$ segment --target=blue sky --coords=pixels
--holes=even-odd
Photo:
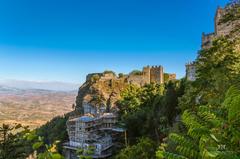
[[[58,81],[80,83],[84,82],[86,74],[93,72],[100,72],[109,69],[119,72],[127,73],[134,69],[140,69],[145,65],[163,65],[166,72],[175,72],[179,78],[184,76],[185,72],[185,63],[195,59],[200,48],[202,32],[212,32],[214,27],[213,19],[217,6],[223,6],[229,1],[225,0],[173,0],[171,1],[155,0],[65,0],[0,0],[0,79],[15,79],[37,81]]]

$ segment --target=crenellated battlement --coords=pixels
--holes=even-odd
[[[211,47],[212,45],[212,41],[216,38],[220,37],[221,36],[226,36],[233,32],[236,28],[240,26],[240,20],[229,21],[225,20],[224,21],[226,15],[232,7],[234,7],[233,5],[229,5],[223,8],[219,7],[218,7],[216,11],[216,13],[214,19],[214,32],[212,33],[205,34],[204,32],[202,35],[202,49],[207,49]]]
[[[134,84],[139,86],[143,86],[146,84],[154,83],[161,84],[168,81],[164,81],[164,70],[163,66],[159,65],[149,66],[150,65],[143,67],[142,71],[134,71],[131,73],[130,74],[119,77],[115,75],[115,73],[110,72],[112,71],[107,71],[110,73],[96,73],[88,74],[86,80],[86,81],[90,82],[99,81],[107,81],[112,79],[117,80],[123,80],[127,82],[127,83]],[[170,80],[175,80],[176,78],[176,74],[168,74],[170,78]]]
[[[155,83],[162,84],[168,81],[164,81],[164,70],[163,66],[159,65],[154,65],[156,66],[147,66],[143,67],[142,72],[141,74],[134,75],[130,74],[127,79],[128,83],[135,84],[141,86],[142,86],[146,84]],[[170,80],[175,80],[176,78],[176,74],[169,74],[170,76]]]

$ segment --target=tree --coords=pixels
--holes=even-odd
[[[44,143],[49,145],[55,143],[53,142],[58,141],[60,142],[56,143],[57,147],[57,151],[61,153],[62,153],[62,146],[63,142],[67,141],[68,140],[68,136],[67,131],[66,122],[68,118],[69,114],[67,114],[63,116],[59,116],[54,118],[50,121],[48,122],[44,125],[37,129],[36,130],[36,135],[38,136],[42,136],[44,141]]]
[[[116,76],[116,73],[114,71],[108,70],[106,70],[102,73],[105,74],[114,74],[112,75]]]
[[[121,115],[122,116],[123,116],[129,113],[133,112],[137,110],[141,103],[141,99],[140,99],[139,95],[141,91],[141,88],[138,87],[134,85],[129,85],[131,86],[128,86],[125,90],[121,92],[121,98],[118,102],[119,112]]]
[[[226,14],[220,19],[220,23],[225,23],[233,21],[238,20],[240,19],[240,9],[239,11],[240,5],[240,1],[238,0],[231,0],[230,3],[228,3],[226,8],[227,10]]]
[[[32,150],[31,147],[28,146],[28,142],[24,139],[24,134],[29,132],[31,131],[27,128],[29,127],[23,127],[22,125],[18,124],[10,126],[10,125],[3,124],[0,128],[0,159],[21,159],[25,158],[30,154]]]
[[[53,142],[55,143],[49,145],[45,144],[44,143],[43,137],[37,136],[35,132],[36,131],[30,131],[28,127],[25,127],[19,124],[12,126],[4,124],[0,128],[0,159],[24,159],[34,152],[34,151],[38,151],[37,158],[40,159],[63,159],[63,158],[57,151],[56,146],[57,142]]]
[[[35,131],[31,131],[31,132],[25,134],[25,140],[28,141],[32,142],[32,149],[33,149],[35,153],[34,153],[36,158],[39,159],[63,159],[65,158],[61,155],[60,154],[57,149],[57,143],[58,145],[59,141],[54,141],[53,144],[45,144],[44,142],[44,138],[40,136],[36,135],[36,133]]]
[[[199,55],[196,62],[197,64],[197,76],[198,78],[196,82],[198,91],[201,96],[203,101],[216,102],[221,103],[225,93],[230,86],[235,83],[239,75],[240,71],[240,48],[239,50],[240,40],[238,39],[232,40],[225,37],[217,38],[213,43],[213,45],[210,49],[202,50]]]
[[[130,75],[142,75],[142,71],[138,70],[133,70],[131,73],[130,71]]]
[[[123,73],[119,73],[118,76],[120,78],[124,77],[124,74]]]
[[[166,86],[166,92],[164,98],[164,102],[163,100],[164,104],[163,104],[166,108],[167,106],[166,113],[167,117],[170,124],[172,124],[174,122],[175,118],[178,113],[177,108],[178,104],[178,100],[176,86],[174,86],[174,83],[170,81]]]
[[[153,141],[148,138],[143,138],[139,139],[137,144],[132,146],[129,146],[122,150],[121,151],[115,158],[118,159],[153,159],[155,158],[154,154],[156,146],[155,145]]]
[[[94,74],[90,79],[90,83],[94,83],[100,79],[100,76],[98,74]]]
[[[121,93],[122,98],[118,103],[120,111],[120,116],[123,123],[125,123],[128,134],[129,143],[132,144],[136,142],[137,138],[144,136],[148,136],[148,137],[157,139],[158,142],[159,138],[159,127],[160,117],[156,116],[156,115],[159,111],[160,101],[159,101],[163,93],[164,87],[161,85],[154,84],[150,84],[140,88],[136,86],[132,85],[131,85],[124,91]]]
[[[90,146],[86,149],[81,149],[81,148],[76,151],[76,153],[79,157],[79,159],[92,159],[93,158],[92,155],[94,155],[95,147],[94,146]]]
[[[235,87],[231,87],[227,92],[224,102],[220,105],[207,105],[201,106],[195,111],[189,110],[185,110],[182,116],[182,120],[185,125],[187,129],[187,134],[179,134],[173,133],[169,135],[169,140],[173,141],[176,145],[176,153],[173,153],[166,151],[167,145],[165,144],[162,145],[157,152],[157,158],[174,159],[179,159],[177,158],[186,159],[197,158],[201,159],[216,158],[223,158],[236,159],[240,157],[240,97],[240,90]]]
[[[201,50],[196,61],[196,69],[197,77],[196,81],[192,82],[187,82],[186,85],[185,93],[179,101],[179,106],[183,112],[185,109],[195,109],[196,106],[209,103],[215,104],[219,104],[223,101],[225,93],[230,86],[235,84],[239,81],[240,67],[240,41],[239,37],[232,39],[228,37],[219,37],[213,41],[212,47],[208,49]]]
[[[136,143],[138,138],[147,137],[155,141],[158,145],[167,134],[168,129],[172,121],[174,121],[176,114],[178,94],[180,95],[181,95],[180,91],[177,93],[178,88],[180,85],[171,81],[165,88],[164,85],[154,84],[154,83],[146,85],[142,87],[136,87],[138,86],[131,85],[127,88],[121,93],[121,98],[118,103],[119,110],[120,114],[120,121],[125,124],[128,134],[128,140],[131,145]]]

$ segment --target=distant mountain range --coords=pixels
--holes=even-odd
[[[73,110],[72,105],[75,101],[76,96],[79,85],[62,83],[60,82],[55,83],[53,82],[39,82],[17,81],[6,82],[0,82],[0,124],[4,123],[11,124],[16,123],[20,123],[24,125],[28,125],[32,128],[35,128],[43,124],[58,115],[62,115]]]
[[[14,80],[0,80],[0,86],[3,87],[14,88],[27,90],[25,89],[39,89],[44,90],[61,91],[72,91],[77,90],[80,85],[80,84],[69,83],[61,82],[46,82],[32,81]]]

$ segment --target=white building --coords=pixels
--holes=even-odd
[[[85,105],[84,108],[84,112],[89,113],[79,117],[72,118],[67,121],[67,129],[69,137],[69,142],[64,144],[65,152],[65,158],[68,159],[77,159],[76,150],[81,149],[86,152],[89,148],[94,149],[94,151],[92,155],[91,153],[91,157],[96,158],[104,158],[108,157],[112,155],[111,150],[111,149],[113,145],[112,139],[112,135],[111,137],[113,131],[123,132],[123,130],[115,127],[115,125],[117,121],[117,116],[112,113],[102,113],[98,114],[97,112],[102,112],[102,109],[98,110],[92,106],[90,105]],[[90,114],[90,113],[94,113],[95,114]]]
[[[189,62],[191,63],[187,63],[186,66],[186,79],[189,81],[195,81],[196,79],[196,67],[195,62]]]

